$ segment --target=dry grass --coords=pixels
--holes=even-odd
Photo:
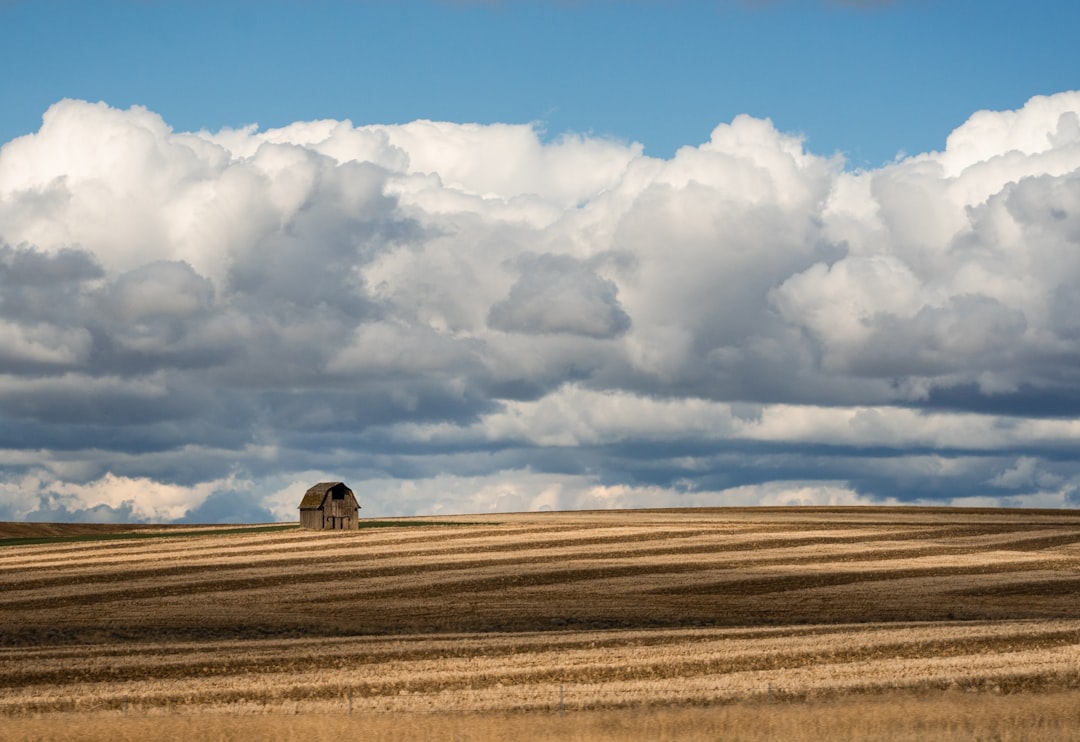
[[[1008,742],[1080,739],[1080,692],[1027,696],[996,696],[950,693],[927,696],[893,695],[886,698],[848,698],[812,704],[792,703],[715,705],[705,708],[651,708],[643,710],[570,712],[563,715],[523,713],[449,714],[327,714],[257,715],[216,714],[124,717],[116,714],[56,714],[43,717],[0,719],[0,736],[9,742],[140,742],[151,739],[247,740],[252,739],[297,742],[338,742],[343,739],[361,739],[373,742],[410,742],[417,740],[497,741],[515,739],[537,742],[603,742],[611,740],[679,740],[683,742],[806,740],[921,742],[928,740],[990,740]]]
[[[807,730],[825,729],[829,738],[893,739],[942,738],[1066,738],[1076,736],[1080,675],[1080,515],[1074,512],[863,508],[782,508],[529,514],[464,519],[472,525],[362,531],[358,533],[286,532],[12,546],[0,551],[0,737],[7,739],[124,739],[145,734],[140,725],[168,723],[177,737],[311,739],[357,733],[378,739],[427,737],[605,739],[641,737],[625,725],[638,724],[649,738],[808,738]]]

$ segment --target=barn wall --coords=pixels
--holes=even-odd
[[[343,485],[339,484],[324,493],[319,507],[311,507],[314,501],[308,503],[309,507],[300,509],[300,528],[317,530],[359,530],[359,504],[351,490]],[[315,488],[312,489],[304,497],[310,500]]]
[[[323,520],[323,528],[330,528],[348,530],[358,530],[358,508],[353,498],[347,498],[343,500],[334,500],[328,499],[324,501]]]
[[[302,528],[319,530],[323,528],[323,515],[321,511],[317,510],[300,510],[300,527]]]

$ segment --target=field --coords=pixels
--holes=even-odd
[[[0,735],[6,739],[133,739],[164,735],[316,739],[363,733],[374,739],[445,738],[616,739],[651,729],[650,738],[777,738],[821,728],[832,738],[1080,738],[1080,513],[1067,511],[849,508],[766,508],[521,514],[403,521],[395,526],[342,533],[244,529],[139,529],[137,538],[117,537],[117,529],[0,524]]]

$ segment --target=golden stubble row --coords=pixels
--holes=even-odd
[[[664,551],[637,542],[596,545],[499,549],[499,543],[520,543],[521,534],[501,534],[478,543],[475,539],[450,551],[407,549],[399,542],[388,546],[350,534],[350,538],[316,542],[310,549],[299,550],[291,541],[271,551],[252,541],[246,548],[227,541],[220,554],[205,544],[196,555],[162,545],[157,554],[124,554],[111,561],[74,560],[46,569],[29,570],[0,552],[0,568],[10,568],[0,576],[0,604],[30,600],[41,602],[53,597],[71,599],[77,595],[116,592],[160,589],[190,584],[193,591],[212,591],[219,580],[245,581],[244,589],[258,590],[260,577],[272,586],[281,575],[321,573],[351,567],[350,592],[391,589],[405,579],[414,591],[437,585],[449,577],[467,589],[470,577],[491,579],[501,577],[529,584],[531,575],[586,569],[640,566],[622,571],[631,590],[644,589],[640,580],[650,572],[666,574],[677,564],[697,573],[711,567],[728,572],[712,580],[739,582],[755,564],[779,568],[798,563],[804,565],[803,573],[840,567],[848,571],[956,569],[1000,565],[1003,573],[1030,566],[1076,568],[1076,555],[1059,554],[1048,560],[1045,553],[1001,550],[929,552],[917,541],[877,542],[877,550],[889,550],[890,559],[878,562],[862,543],[826,543],[740,552],[738,542],[718,544],[714,550],[702,535]],[[456,568],[467,575],[459,579],[451,574]],[[439,534],[433,532],[428,539],[439,541]],[[700,575],[692,574],[687,582],[696,581]],[[221,589],[232,589],[235,585],[227,582]],[[611,579],[620,580],[616,570]]]
[[[334,705],[350,695],[357,709],[390,711],[527,709],[550,706],[556,687],[575,708],[600,708],[625,704],[733,702],[769,695],[807,697],[904,689],[962,687],[992,688],[1001,684],[1068,687],[1080,657],[1080,620],[950,625],[808,627],[785,634],[763,631],[756,635],[738,631],[596,632],[517,636],[414,637],[407,640],[342,639],[320,643],[307,640],[245,644],[211,643],[187,648],[165,645],[130,646],[128,653],[60,657],[52,650],[0,655],[0,714],[114,708],[128,702],[142,709],[224,709],[230,705],[283,707],[293,702]],[[27,676],[58,671],[50,683],[27,683],[18,668],[28,668]]]
[[[572,707],[729,702],[766,697],[803,698],[927,688],[1040,689],[1071,688],[1080,640],[1073,589],[1080,578],[1080,519],[1067,515],[897,511],[653,512],[519,515],[478,525],[377,529],[348,534],[291,532],[72,543],[0,548],[0,714],[136,707],[141,712],[335,707],[350,697],[358,710],[406,712],[539,709],[549,707],[557,692]],[[940,620],[954,611],[961,619],[995,615],[996,621]],[[577,631],[596,626],[637,627]]]

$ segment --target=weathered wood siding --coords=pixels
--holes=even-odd
[[[358,528],[358,508],[353,498],[347,496],[343,499],[333,499],[328,497],[324,502],[323,511],[323,528],[335,530],[354,530]]]
[[[327,482],[314,485],[305,494],[300,506],[300,526],[305,529],[326,530],[357,530],[360,507],[353,492],[343,482]]]
[[[305,509],[300,511],[300,527],[307,529],[323,529],[323,514],[321,510],[313,510]]]

